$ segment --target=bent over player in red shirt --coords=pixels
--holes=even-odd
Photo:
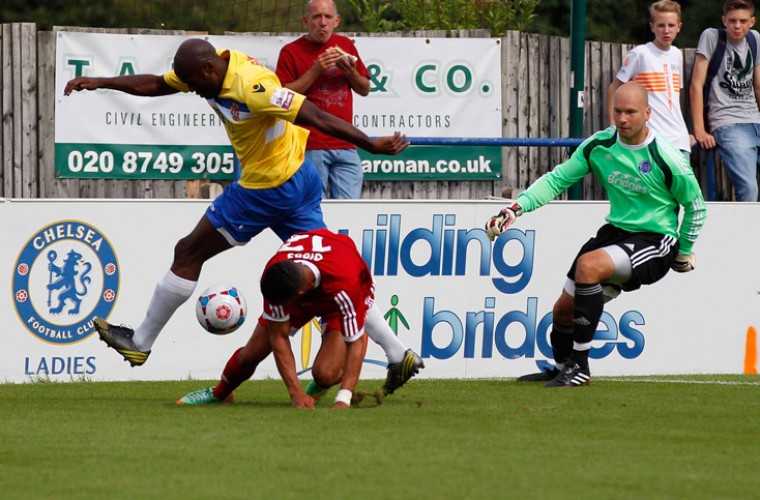
[[[366,348],[365,321],[369,314],[381,314],[374,303],[374,283],[370,272],[351,238],[322,229],[293,234],[267,263],[261,279],[261,289],[264,300],[264,310],[248,343],[230,358],[216,387],[194,391],[179,400],[179,404],[199,404],[231,402],[234,389],[252,376],[258,364],[273,352],[278,369],[288,390],[294,407],[313,408],[315,399],[304,391],[298,377],[289,338],[316,315],[322,318],[322,340],[312,368],[313,379],[323,391],[340,382],[340,387],[334,405],[337,409],[350,407],[352,394],[358,380]],[[420,359],[420,365],[410,366],[414,374],[423,366]]]

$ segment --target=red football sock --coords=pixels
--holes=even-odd
[[[252,376],[258,364],[244,365],[239,364],[239,354],[242,348],[237,349],[228,361],[224,369],[219,383],[212,391],[214,396],[222,400],[226,399],[235,389]]]

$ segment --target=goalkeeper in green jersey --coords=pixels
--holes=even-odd
[[[670,269],[687,273],[695,268],[695,257],[692,248],[706,217],[706,205],[693,172],[683,154],[646,125],[650,112],[646,88],[636,82],[627,82],[616,91],[613,102],[614,126],[596,133],[583,142],[568,160],[540,178],[518,197],[514,203],[486,221],[486,232],[491,239],[498,237],[522,214],[543,206],[589,173],[593,173],[607,193],[610,205],[607,223],[581,248],[570,269],[561,295],[553,307],[553,323],[550,337],[556,368],[520,377],[517,381],[545,381],[547,387],[572,387],[586,385],[590,379],[588,354],[605,302],[617,296],[621,291],[631,291],[660,280]],[[679,206],[683,208],[683,218],[679,228]]]

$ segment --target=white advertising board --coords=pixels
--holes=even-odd
[[[370,135],[386,135],[400,129],[412,137],[501,137],[501,100],[500,47],[498,39],[397,38],[357,37],[354,41],[371,75],[371,93],[367,98],[356,98],[354,124]],[[163,74],[171,69],[175,50],[188,36],[166,35],[131,35],[75,32],[58,32],[56,52],[56,142],[89,143],[119,142],[141,144],[229,144],[224,131],[205,101],[194,94],[182,94],[156,99],[147,99],[107,90],[80,92],[64,97],[63,92],[66,82],[77,76],[116,76],[126,74]],[[276,36],[203,36],[216,47],[241,50],[274,71],[281,47],[296,38]],[[192,116],[190,122],[185,123],[185,115]]]
[[[155,98],[138,97],[112,90],[83,91],[64,96],[65,83],[77,76],[116,76],[138,74],[162,74],[170,70],[177,47],[188,36],[166,35],[134,35],[68,32],[58,32],[56,50],[56,108],[55,119],[56,171],[62,177],[109,178],[230,178],[232,171],[232,151],[221,121],[203,99],[192,93]],[[499,39],[391,38],[359,37],[354,40],[370,74],[370,96],[354,99],[354,124],[370,136],[389,135],[399,130],[411,137],[502,137],[500,50]],[[257,36],[205,36],[215,47],[241,50],[274,70],[280,49],[295,37]]]
[[[8,285],[2,299],[3,348],[0,352],[0,381],[22,382],[39,378],[55,380],[137,380],[216,379],[233,350],[245,343],[260,312],[259,273],[280,243],[270,231],[258,236],[249,245],[226,252],[206,263],[196,292],[212,284],[230,282],[240,289],[249,303],[249,318],[243,328],[227,336],[211,336],[196,323],[193,300],[181,306],[157,340],[147,364],[133,369],[98,339],[90,324],[93,315],[108,315],[111,322],[136,326],[141,322],[156,281],[168,270],[176,241],[189,232],[206,209],[206,201],[8,200],[0,203],[0,229],[5,238],[0,250],[0,279]],[[609,207],[604,202],[554,202],[519,219],[516,226],[492,244],[482,229],[482,223],[502,206],[498,201],[467,202],[338,201],[323,203],[328,227],[349,233],[377,279],[377,303],[404,343],[422,355],[426,364],[420,378],[503,378],[530,372],[549,357],[548,336],[552,306],[561,289],[567,269],[581,244],[601,225]],[[736,229],[757,227],[760,222],[760,204],[711,203],[706,226],[696,246],[697,270],[687,274],[671,273],[660,282],[621,296],[607,305],[591,354],[593,375],[639,375],[743,372],[747,329],[760,325],[757,313],[760,284],[755,254],[759,237],[757,231]],[[300,332],[291,341],[298,366],[306,376],[319,344],[316,330],[308,343]],[[383,378],[385,358],[378,346],[370,343],[362,378]],[[260,366],[253,378],[279,377],[271,357]]]

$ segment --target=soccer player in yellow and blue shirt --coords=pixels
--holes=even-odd
[[[588,361],[589,350],[606,301],[617,296],[622,291],[631,291],[660,280],[672,269],[680,273],[694,270],[695,258],[692,248],[706,218],[706,207],[699,185],[684,155],[659,134],[647,126],[651,111],[648,104],[647,89],[638,82],[628,82],[618,87],[613,100],[614,126],[598,132],[583,142],[569,159],[541,177],[517,198],[516,202],[488,220],[485,228],[491,240],[499,236],[523,213],[537,209],[592,172],[609,197],[610,209],[606,224],[581,248],[572,265],[560,296],[553,307],[553,326],[550,335],[555,364],[553,369],[520,377],[518,381],[545,381],[547,387],[572,387],[586,385],[591,379]],[[679,226],[679,208],[683,208],[683,216]]]
[[[183,41],[174,56],[174,70],[162,75],[133,75],[101,78],[79,77],[68,82],[63,94],[82,90],[111,89],[141,96],[160,96],[183,92],[193,92],[206,99],[222,120],[242,169],[240,178],[215,199],[191,233],[177,243],[170,271],[158,282],[143,322],[135,329],[108,324],[104,319],[96,318],[96,328],[102,340],[121,354],[133,366],[146,362],[153,343],[176,309],[193,294],[203,265],[208,259],[236,245],[243,245],[266,228],[271,228],[283,241],[295,233],[325,228],[321,207],[321,180],[314,165],[303,157],[308,131],[296,125],[307,125],[350,142],[372,153],[396,155],[407,147],[406,137],[400,134],[372,139],[348,123],[320,110],[301,95],[282,87],[275,74],[245,54],[232,50],[217,50],[205,40],[195,38]],[[400,341],[394,348],[403,359],[407,354]]]

